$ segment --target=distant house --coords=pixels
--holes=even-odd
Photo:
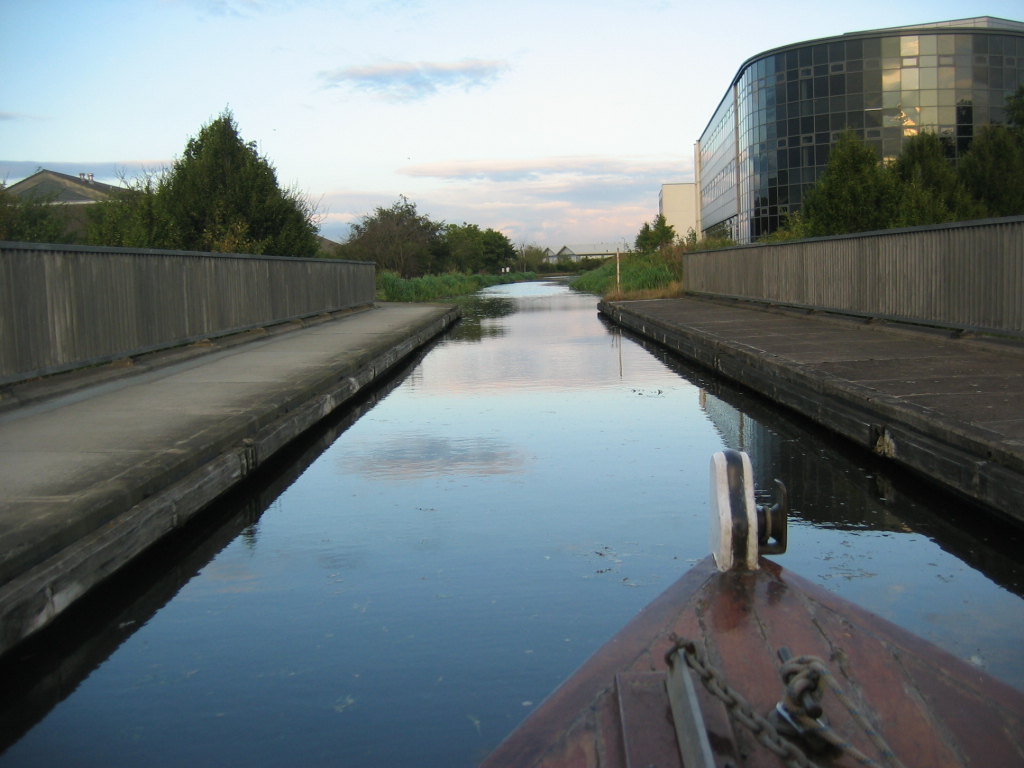
[[[85,209],[78,207],[108,200],[117,192],[125,192],[124,188],[96,181],[91,173],[80,173],[78,177],[50,170],[42,169],[32,175],[7,187],[5,191],[24,199],[32,199],[65,206],[68,214],[68,229],[78,235],[86,230]]]
[[[47,199],[56,204],[77,205],[94,203],[109,199],[111,195],[123,188],[95,181],[92,173],[81,173],[78,177],[45,169],[41,169],[34,174],[5,188],[7,192],[25,198]]]
[[[546,262],[570,261],[577,262],[585,258],[602,258],[613,256],[617,253],[624,253],[629,250],[625,243],[596,243],[594,244],[577,244],[565,245],[556,253],[545,258]]]

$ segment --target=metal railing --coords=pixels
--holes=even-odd
[[[848,235],[767,245],[745,246],[684,256],[684,281],[689,292],[818,309],[946,327],[1024,336],[1024,216]]]
[[[375,297],[375,264],[367,262],[152,250],[3,242],[0,246],[0,385],[314,315],[371,304]]]

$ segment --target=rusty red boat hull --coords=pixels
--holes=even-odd
[[[710,556],[692,569],[639,614],[532,713],[482,764],[482,768],[657,766],[669,768],[682,765],[663,685],[673,633],[696,639],[707,657],[762,715],[772,710],[782,694],[777,649],[787,647],[796,655],[817,655],[885,738],[906,768],[987,767],[1024,766],[1024,694],[960,659],[762,558],[759,571],[718,573]],[[724,706],[698,685],[698,696],[716,765],[740,768],[778,768],[783,762],[730,718]],[[878,753],[849,714],[826,693],[825,712],[834,730],[871,757]]]

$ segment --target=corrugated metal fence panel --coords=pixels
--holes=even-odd
[[[684,281],[688,291],[906,319],[911,321],[1024,333],[1024,217],[1005,218],[758,246],[746,246],[684,256]]]
[[[7,383],[242,330],[372,303],[375,297],[375,265],[369,262],[344,261],[12,243],[0,243],[0,383]]]

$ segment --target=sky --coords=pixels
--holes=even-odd
[[[246,141],[253,141],[276,168],[281,186],[294,186],[319,204],[322,235],[341,242],[351,223],[404,195],[432,219],[499,229],[515,243],[554,248],[573,243],[632,242],[642,223],[656,217],[661,183],[693,181],[693,147],[743,61],[777,46],[854,31],[984,15],[1023,20],[1020,1],[788,2],[628,0],[0,0],[0,179],[12,184],[42,167],[76,175],[84,171],[110,183],[169,166],[204,125],[230,108]]]

